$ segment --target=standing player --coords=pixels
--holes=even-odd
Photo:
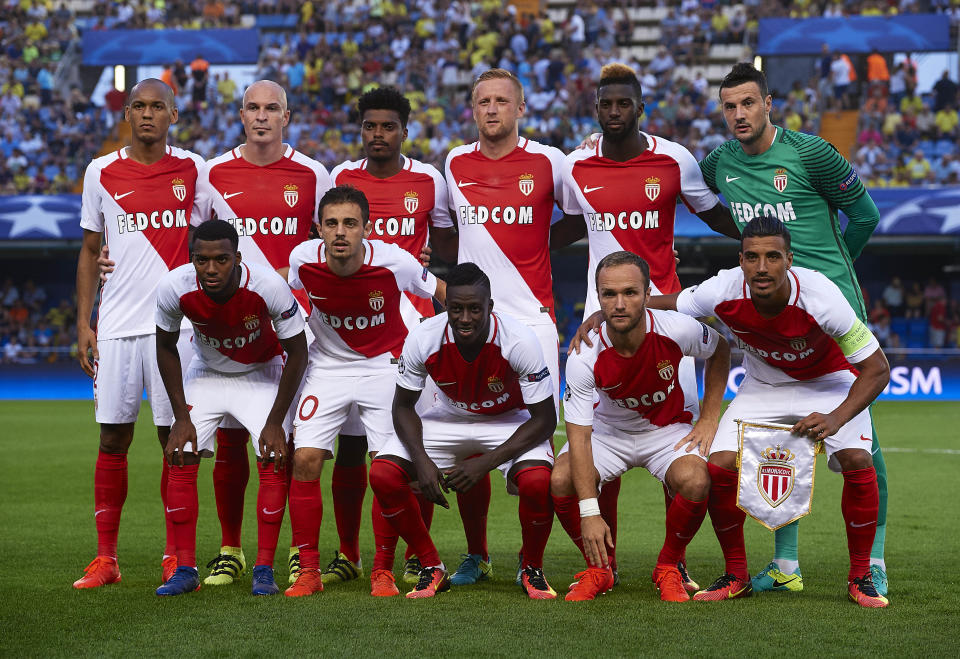
[[[553,462],[552,436],[557,423],[550,374],[537,338],[530,329],[506,314],[493,313],[489,278],[473,263],[461,263],[450,272],[447,291],[448,314],[427,320],[409,333],[402,352],[392,412],[396,435],[385,444],[370,468],[371,486],[388,522],[415,550],[424,567],[416,586],[406,597],[429,598],[450,587],[447,572],[421,518],[409,481],[416,480],[426,497],[447,508],[441,490],[468,491],[496,468],[518,492],[522,542],[521,586],[531,599],[553,599],[557,596],[542,574],[543,553],[551,530],[553,514],[549,490],[550,472]],[[439,390],[437,403],[422,416],[415,408],[428,376],[434,379]],[[379,594],[396,595],[396,586]],[[385,570],[385,578],[392,584],[392,574]]]
[[[404,156],[401,147],[407,136],[406,128],[411,109],[409,101],[394,87],[380,87],[367,92],[359,98],[357,106],[365,158],[340,164],[331,173],[335,185],[351,185],[363,192],[369,203],[373,238],[398,245],[418,258],[429,241],[434,253],[444,261],[455,262],[457,253],[457,235],[449,216],[446,184],[441,174],[432,166]],[[349,580],[362,575],[359,546],[359,535],[363,501],[367,485],[367,443],[355,408],[344,425],[338,446],[332,478],[333,504],[340,544],[339,550],[323,574],[324,583]],[[406,326],[412,330],[421,320],[434,314],[432,301],[407,293],[401,300],[401,309]],[[379,506],[375,499],[372,514],[374,526],[381,525],[377,551],[385,553],[374,560],[378,564],[392,563],[396,540],[388,541],[392,529],[380,516]],[[420,564],[407,548],[405,580],[414,584],[419,578]],[[433,504],[418,496],[427,528],[432,520]]]
[[[169,510],[173,521],[178,564],[175,574],[157,590],[157,595],[178,595],[198,590],[200,583],[196,567],[197,479],[200,458],[212,456],[216,428],[226,415],[232,416],[252,432],[261,475],[257,506],[280,511],[278,515],[258,517],[258,552],[253,574],[253,595],[272,595],[278,593],[272,566],[287,496],[287,479],[281,472],[287,453],[286,444],[291,406],[306,367],[306,341],[300,308],[283,278],[269,268],[241,263],[237,232],[230,223],[212,219],[199,225],[193,234],[191,262],[172,271],[161,280],[157,293],[156,326],[157,364],[176,417],[165,450],[171,465],[168,492]],[[178,327],[185,316],[194,326],[194,358],[184,377],[177,348]]]
[[[879,221],[879,212],[856,173],[832,145],[820,138],[776,126],[768,120],[772,102],[764,75],[749,64],[737,64],[720,85],[720,101],[728,127],[735,138],[715,149],[699,164],[709,187],[723,194],[740,228],[755,216],[772,215],[789,225],[797,265],[817,270],[836,283],[861,321],[866,322],[866,311],[853,265]],[[775,559],[753,579],[754,591],[803,590],[798,560],[798,526],[795,522],[775,532]],[[880,512],[871,557],[871,571],[880,594],[888,592],[884,555],[887,491],[886,468],[874,429],[872,450],[880,494]],[[850,219],[846,231],[840,232],[838,208]]]
[[[371,230],[367,200],[361,192],[349,186],[338,186],[328,191],[319,202],[321,240],[311,240],[295,248],[290,257],[289,283],[294,290],[303,289],[313,305],[309,321],[315,338],[310,346],[310,362],[295,422],[293,477],[289,499],[294,542],[300,549],[301,571],[296,581],[285,593],[289,596],[306,596],[323,590],[317,546],[322,510],[319,478],[324,461],[332,456],[333,443],[354,404],[357,408],[372,452],[377,452],[394,433],[388,405],[393,389],[393,366],[399,358],[407,331],[400,309],[403,292],[413,292],[422,297],[435,296],[442,304],[446,286],[420,265],[417,259],[396,245],[364,240]]]
[[[98,546],[96,558],[87,566],[85,576],[73,583],[75,588],[92,588],[121,581],[117,560],[117,541],[120,518],[127,491],[127,455],[141,403],[141,394],[146,389],[161,446],[165,447],[173,414],[156,367],[153,314],[157,281],[170,270],[188,261],[188,228],[194,208],[194,191],[202,159],[193,153],[167,145],[167,128],[179,118],[172,90],[160,80],[146,79],[134,86],[123,114],[131,126],[131,145],[94,160],[85,172],[81,216],[84,237],[77,268],[77,292],[78,356],[82,369],[94,379],[95,416],[100,426],[100,444],[95,473],[94,498]],[[98,278],[97,260],[104,238],[116,263],[116,270],[102,288],[95,331],[90,325]],[[162,569],[164,582],[176,569],[171,521],[167,518],[167,540]],[[165,461],[161,477],[161,498],[166,508],[168,467]]]
[[[454,148],[446,159],[446,176],[452,215],[460,233],[458,263],[472,262],[478,265],[490,279],[493,297],[498,301],[498,310],[529,326],[539,338],[554,387],[555,403],[559,404],[559,351],[554,309],[549,251],[552,214],[561,197],[560,171],[563,155],[558,149],[519,137],[519,120],[524,116],[525,106],[522,84],[512,73],[503,69],[491,69],[477,77],[471,96],[473,111],[479,134],[478,142]],[[490,497],[490,486],[483,483],[466,493],[458,493],[458,501],[468,544],[467,556],[450,580],[455,585],[471,584],[488,577],[492,569],[487,551],[486,518]]]
[[[823,441],[833,469],[841,469],[844,481],[841,505],[850,557],[847,594],[862,607],[885,608],[888,600],[874,588],[870,567],[870,551],[878,516],[878,480],[864,440],[870,441],[871,424],[868,407],[889,382],[889,365],[877,341],[834,283],[820,272],[792,266],[791,235],[781,220],[761,215],[746,224],[742,236],[739,268],[722,271],[698,286],[650,302],[661,308],[674,308],[695,317],[716,316],[734,332],[744,353],[745,374],[737,395],[722,417],[710,455],[711,488],[708,509],[725,557],[726,573],[693,599],[715,601],[751,595],[752,590],[743,539],[744,512],[737,507],[737,419],[793,424],[793,432]]]
[[[652,576],[664,601],[686,601],[690,599],[680,567],[686,546],[696,533],[706,514],[710,480],[706,460],[716,429],[729,369],[729,346],[715,331],[691,318],[676,313],[648,310],[645,306],[651,290],[649,265],[632,252],[616,251],[602,258],[596,266],[595,285],[605,320],[593,347],[568,356],[564,409],[568,441],[558,457],[551,484],[558,517],[589,563],[565,598],[569,601],[591,600],[614,585],[606,547],[614,548],[614,540],[597,503],[598,487],[634,467],[644,467],[674,493],[667,511],[665,540]],[[704,409],[694,425],[679,384],[680,360],[685,356],[706,358]]]
[[[642,89],[633,68],[614,62],[603,67],[597,89],[597,119],[603,133],[592,148],[575,150],[564,161],[563,178],[565,205],[578,210],[584,218],[565,218],[553,227],[551,241],[554,247],[565,246],[588,235],[589,259],[585,308],[586,327],[594,329],[601,323],[595,276],[597,264],[607,255],[620,250],[627,250],[639,255],[649,264],[651,289],[654,294],[680,291],[673,250],[675,214],[678,198],[716,232],[738,238],[739,232],[727,209],[707,187],[692,155],[682,145],[639,131],[638,123],[643,113]],[[687,410],[695,420],[700,413],[694,359],[683,359],[677,375],[685,397]],[[605,488],[600,500],[615,535],[618,480]],[[681,563],[680,568],[692,591],[697,589]],[[668,509],[671,497],[665,488]]]
[[[244,93],[240,114],[246,137],[245,143],[208,162],[201,173],[197,188],[198,207],[205,218],[216,217],[232,224],[239,234],[239,247],[246,263],[267,267],[286,277],[291,250],[307,239],[316,219],[317,202],[332,183],[323,165],[283,143],[283,130],[290,120],[285,90],[275,82],[263,79],[250,85]],[[208,585],[228,585],[246,569],[246,560],[241,548],[244,495],[250,472],[247,448],[248,431],[228,416],[217,434],[217,451],[213,472],[214,489],[221,528],[221,547],[219,555],[207,566],[213,568],[204,583]],[[257,503],[258,524],[282,522],[283,510]],[[261,478],[276,479],[272,466],[261,462],[258,466]],[[292,582],[299,557],[292,547],[289,558]],[[305,317],[310,306],[304,296],[300,300]]]

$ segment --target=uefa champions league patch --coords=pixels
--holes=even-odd
[[[709,328],[705,324],[701,322],[702,332],[702,341],[704,345],[708,344],[709,340]]]
[[[847,190],[858,178],[857,171],[851,168],[851,172],[845,180],[839,184],[839,190],[843,191]]]
[[[294,302],[294,305],[288,310],[281,313],[281,319],[288,319],[292,317],[299,312],[299,304],[296,302]]]
[[[528,374],[526,379],[530,382],[538,382],[543,380],[549,377],[549,371],[548,367],[546,367],[538,372],[534,374]]]

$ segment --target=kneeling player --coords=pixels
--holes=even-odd
[[[725,558],[727,572],[712,585],[694,596],[696,600],[723,600],[752,594],[743,541],[744,512],[737,507],[737,463],[738,436],[736,419],[793,424],[793,432],[824,441],[831,469],[841,469],[844,481],[841,503],[849,550],[848,597],[863,607],[886,608],[888,600],[877,593],[871,578],[870,555],[878,513],[878,484],[870,453],[871,423],[867,406],[883,391],[889,379],[889,365],[876,339],[860,320],[837,286],[818,271],[792,266],[789,230],[776,218],[761,217],[752,220],[743,228],[739,268],[726,270],[696,287],[651,301],[663,308],[674,308],[693,316],[718,316],[737,336],[744,353],[745,375],[736,397],[723,415],[710,456],[711,491],[709,509]]]
[[[705,457],[715,434],[729,367],[729,349],[725,340],[707,326],[681,314],[646,309],[650,289],[648,264],[632,252],[617,251],[598,262],[595,276],[601,310],[606,320],[592,346],[567,357],[564,409],[568,442],[559,455],[551,482],[557,514],[565,529],[584,554],[588,566],[566,596],[567,601],[591,600],[615,585],[607,551],[614,549],[611,531],[597,504],[598,485],[614,480],[633,467],[644,467],[674,493],[666,515],[666,537],[652,576],[664,601],[689,601],[678,564],[706,514],[710,480]],[[680,360],[685,356],[706,359],[704,404],[696,425],[691,425],[692,413],[684,408],[684,395],[678,381]]]
[[[410,482],[416,479],[425,498],[449,508],[441,490],[467,491],[498,467],[518,493],[523,546],[520,584],[532,599],[553,599],[557,595],[545,580],[542,569],[543,555],[552,524],[553,513],[549,490],[550,471],[553,463],[552,436],[556,423],[552,381],[538,339],[532,331],[509,316],[493,313],[489,278],[473,263],[462,263],[451,271],[447,285],[447,314],[428,319],[412,331],[404,344],[393,407],[396,436],[388,441],[370,467],[370,482],[381,509],[381,514],[416,553],[423,566],[419,581],[407,598],[427,598],[450,587],[448,575],[420,515]],[[415,407],[428,375],[437,383],[439,400],[421,417]],[[374,575],[386,570],[375,563]]]
[[[157,590],[157,595],[180,595],[200,588],[195,555],[198,508],[197,479],[200,457],[213,456],[216,429],[227,415],[236,419],[253,434],[260,478],[258,501],[258,557],[253,572],[253,595],[270,595],[279,592],[273,577],[273,560],[287,498],[287,477],[283,472],[289,423],[286,418],[306,367],[306,344],[303,321],[297,303],[284,280],[274,270],[241,264],[237,231],[227,222],[212,219],[198,226],[194,234],[191,252],[192,263],[173,270],[161,280],[157,293],[156,334],[158,367],[173,408],[175,418],[166,449],[171,464],[168,491],[167,511],[173,521],[178,567],[173,576]],[[176,344],[184,315],[193,323],[195,357],[183,378]]]

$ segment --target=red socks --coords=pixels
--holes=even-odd
[[[673,495],[671,495],[669,489],[666,484],[662,484],[663,494],[664,492],[665,511],[668,512],[673,501]],[[679,560],[685,564],[686,562],[686,557],[685,552],[686,548],[685,547]]]
[[[405,471],[394,463],[384,459],[376,459],[372,462],[369,474],[370,485],[380,504],[380,514],[393,528],[395,532],[407,542],[424,567],[440,565],[442,562],[422,519],[419,505],[409,483],[409,479]]]
[[[218,517],[220,521],[223,546],[240,547],[245,492],[250,472],[247,444],[248,432],[244,429],[231,429],[217,428],[217,445],[213,475],[214,488]]]
[[[523,543],[522,549],[523,559],[523,567],[542,567],[544,551],[552,528],[553,516],[553,502],[550,495],[550,484],[551,470],[543,465],[524,469],[517,473],[515,479],[519,493],[519,514]]]
[[[842,472],[844,480],[841,502],[841,510],[845,523],[850,561],[850,570],[848,576],[848,581],[861,577],[870,570],[870,553],[876,529],[879,501],[878,485],[875,468],[871,467],[863,469]]]
[[[487,543],[487,518],[491,495],[491,486],[489,473],[466,492],[457,492],[457,502],[467,542],[467,553],[479,555],[484,560],[489,559]],[[423,562],[421,557],[421,564],[428,565]]]
[[[726,566],[725,571],[732,574],[739,579],[749,579],[746,558],[743,531],[745,513],[737,507],[736,502],[738,478],[738,472],[725,469],[708,462],[708,468],[712,482],[708,503],[708,508],[714,529],[724,555]]]
[[[580,516],[578,500],[576,496],[567,496],[563,497],[553,496],[554,509],[560,523],[571,539],[575,543],[579,550],[583,553],[583,545],[581,533]]]
[[[169,465],[165,457],[162,461],[162,467],[160,488],[161,500],[163,506],[166,531],[164,556],[170,556],[175,555],[174,529],[173,524],[166,512],[167,502],[167,485],[169,474]]]
[[[289,502],[292,532],[292,543],[300,549],[300,561],[302,569],[319,569],[318,541],[323,509],[320,480],[301,481],[296,479],[292,479],[289,492]]]
[[[98,538],[97,554],[117,558],[117,540],[121,513],[127,493],[127,454],[111,454],[100,451],[96,462],[94,486],[95,512],[95,522]]]
[[[258,462],[259,484],[257,500],[258,546],[257,556],[255,565],[262,565],[273,566],[278,539],[286,505],[288,492],[287,466],[275,473],[274,464]]]
[[[617,539],[617,533],[618,513],[617,511],[618,501],[621,485],[621,477],[617,478],[602,484],[602,488],[598,496],[598,504],[602,517],[607,524],[610,530],[614,548],[609,550],[609,559],[611,567],[616,568],[615,550]]]
[[[180,466],[170,466],[167,487],[167,514],[173,525],[178,567],[196,567],[196,533],[198,512],[197,476],[199,468],[199,464]]]
[[[688,500],[677,493],[673,498],[666,515],[666,531],[664,545],[657,559],[657,564],[674,566],[683,558],[687,545],[699,529],[706,514],[708,505],[706,500],[696,502]]]
[[[337,529],[340,540],[340,551],[351,561],[355,563],[360,561],[359,539],[363,502],[367,486],[367,468],[365,464],[350,466],[334,465],[332,477],[332,497]]]
[[[384,569],[392,571],[395,557],[396,548],[399,536],[391,523],[383,516],[379,498],[375,496],[372,505],[372,522],[375,544],[375,553],[372,570]],[[407,551],[412,555],[412,551],[408,545]],[[371,477],[374,469],[371,466]]]
[[[434,504],[430,501],[423,497],[421,493],[415,492],[417,500],[420,506],[421,514],[425,527],[429,531],[431,527],[434,513]],[[408,545],[404,555],[404,560],[411,558],[414,554],[410,547]]]

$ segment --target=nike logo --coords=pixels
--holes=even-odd
[[[740,179],[742,177],[730,177],[728,174],[726,177],[726,182],[729,183]]]
[[[739,330],[731,328],[732,331],[737,334],[745,334],[750,333],[749,331]]]
[[[456,380],[451,382],[442,382],[444,383],[436,382],[437,386],[450,386],[456,384]]]
[[[739,525],[735,524],[724,528],[718,529],[717,530],[718,533],[726,532],[735,528]]]
[[[309,298],[316,300],[324,300],[329,299],[326,297],[318,296],[311,294],[313,293],[308,293]]]
[[[168,507],[167,506],[166,511],[167,513],[171,513],[186,509],[186,507],[180,507],[172,509]]]
[[[680,539],[685,540],[691,539],[694,536],[687,536],[683,535],[678,532],[674,534]]]
[[[244,193],[241,191],[239,192],[229,193],[225,193],[223,196],[224,200],[227,200],[233,197]]]
[[[622,383],[618,383],[616,384],[611,386],[603,387],[600,388],[600,391],[608,391],[620,386],[621,386]]]
[[[209,324],[205,322],[204,322],[192,321],[192,324],[196,326],[204,326]]]
[[[467,182],[459,181],[458,183],[458,187],[462,188],[467,186],[474,185],[478,184],[478,182]]]
[[[102,510],[97,510],[95,513],[95,518],[100,514],[104,512],[107,512],[108,509],[100,509]]]
[[[860,438],[861,440],[866,441],[872,441],[872,438],[861,435]]]
[[[877,522],[875,521],[871,521],[864,523],[860,524],[852,522],[850,522],[850,526],[854,528],[859,528],[868,526]]]
[[[269,511],[266,507],[262,507],[262,512],[267,515],[272,515],[276,514],[281,513],[284,511],[284,506],[279,509],[273,511]]]
[[[780,581],[775,579],[773,585],[775,588],[784,586],[788,585],[799,578],[795,576],[791,578],[784,581]]]
[[[114,193],[114,198],[115,200],[119,200],[131,194],[135,191],[131,191],[123,194]]]
[[[603,188],[605,186],[601,186],[591,187],[585,185],[583,188],[583,193],[586,194]]]

